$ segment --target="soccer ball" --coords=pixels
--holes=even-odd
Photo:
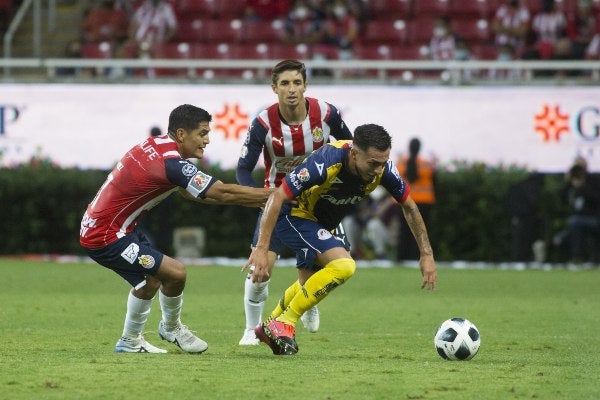
[[[436,333],[434,339],[434,345],[439,355],[446,360],[471,360],[477,353],[480,346],[480,333],[474,324],[468,320],[461,318],[453,318],[445,321],[441,324]]]

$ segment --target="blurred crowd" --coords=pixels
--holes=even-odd
[[[67,46],[66,57],[101,58],[161,58],[276,59],[283,58],[348,60],[352,59],[487,60],[569,60],[600,59],[600,0],[248,0],[231,0],[224,2],[211,0],[89,0],[81,21],[80,35]],[[0,0],[0,26],[5,28],[14,10],[13,0]]]

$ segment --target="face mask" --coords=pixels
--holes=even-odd
[[[468,60],[470,57],[469,51],[464,49],[457,49],[455,52],[455,58],[458,60]]]
[[[294,12],[294,18],[297,19],[303,19],[307,17],[308,15],[308,9],[305,7],[298,7]]]
[[[500,61],[508,61],[512,60],[512,56],[508,53],[504,52],[502,52],[498,54],[497,60]]]
[[[440,27],[435,27],[433,31],[434,36],[437,37],[443,37],[447,32],[446,28]]]

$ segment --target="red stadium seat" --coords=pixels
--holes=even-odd
[[[203,0],[207,9],[213,18],[243,18],[246,6],[247,0]]]
[[[449,15],[452,18],[458,17],[475,16],[483,18],[488,18],[495,13],[497,6],[495,1],[491,0],[451,0],[450,4]]]
[[[271,54],[274,59],[282,60],[287,59],[310,60],[312,56],[312,48],[309,46],[304,44],[292,45],[280,44],[271,45]]]
[[[109,59],[113,57],[113,48],[109,42],[101,42],[99,43],[86,43],[82,45],[82,51],[81,49],[82,58],[103,59]]]
[[[415,17],[447,15],[450,10],[450,0],[415,0],[413,3],[413,14]]]
[[[375,45],[355,45],[353,49],[353,58],[360,60],[390,60],[392,51],[389,45],[382,44],[377,46]],[[376,77],[379,72],[375,69],[369,69],[367,70],[362,70],[361,73],[362,76]]]
[[[391,59],[398,60],[422,60],[426,55],[424,49],[427,46],[421,45],[411,45],[407,46],[400,46],[391,48]]]
[[[402,45],[409,42],[409,33],[407,21],[401,19],[391,20],[374,20],[366,22],[364,27],[363,42],[366,44],[387,44]]]
[[[242,21],[238,19],[214,19],[214,20],[205,20],[205,41],[209,43],[218,43],[225,42],[230,43],[237,42],[240,40],[242,32]]]
[[[240,38],[243,43],[258,43],[262,42],[269,43],[277,43],[281,42],[284,36],[284,26],[282,21],[278,20],[271,21],[244,21],[241,30]]]
[[[200,0],[178,0],[174,6],[176,14],[181,18],[210,18],[212,13],[212,1]]]
[[[238,45],[226,43],[209,43],[205,44],[195,44],[192,48],[192,52],[193,58],[199,59],[216,60],[230,60],[235,59],[241,54],[241,50],[239,50]],[[196,75],[207,80],[229,78],[241,78],[244,71],[243,69],[214,69],[209,68],[196,70]]]
[[[456,19],[451,21],[453,32],[468,43],[486,44],[491,39],[491,26],[487,19],[481,19],[477,18],[473,19],[469,18],[470,19]]]
[[[192,58],[192,48],[188,43],[183,42],[179,43],[167,43],[155,45],[151,50],[151,57],[154,59],[188,59]],[[176,69],[157,68],[154,73],[158,76],[186,76],[188,71],[182,68],[180,69],[174,68]]]
[[[435,23],[435,17],[429,16],[422,17],[416,17],[411,20],[408,28],[410,32],[410,43],[417,44],[429,43],[431,39],[433,34],[433,30]]]
[[[498,46],[489,44],[487,45],[473,45],[470,49],[472,53],[474,59],[481,60],[497,60],[498,54]]]
[[[364,2],[367,15],[374,20],[396,18],[405,19],[409,18],[411,11],[411,6],[414,0],[371,0]]]
[[[178,22],[178,28],[176,36],[176,40],[185,42],[196,43],[204,42],[206,39],[206,19],[196,18],[192,19],[184,19]]]

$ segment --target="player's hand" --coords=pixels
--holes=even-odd
[[[421,256],[419,264],[423,279],[421,287],[423,289],[432,290],[435,288],[437,280],[437,275],[435,263],[433,256]]]
[[[252,275],[252,282],[262,282],[266,281],[270,278],[268,264],[268,250],[263,250],[259,248],[254,248],[248,260],[242,269],[244,271],[248,269]]]

